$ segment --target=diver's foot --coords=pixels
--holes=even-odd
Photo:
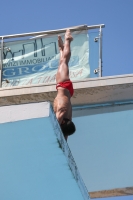
[[[70,42],[74,39],[73,38],[69,29],[67,29],[65,35],[65,40],[69,40]]]
[[[59,49],[63,51],[64,45],[62,39],[60,35],[58,35],[58,43]]]

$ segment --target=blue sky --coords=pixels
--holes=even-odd
[[[36,1],[25,1],[27,0],[19,1],[15,0],[9,1],[6,0],[1,3],[1,10],[0,14],[1,22],[1,28],[0,35],[38,31],[56,29],[83,24],[93,25],[98,24],[104,23],[106,27],[104,28],[103,33],[103,76],[106,76],[132,73],[132,51],[133,41],[132,37],[133,33],[133,29],[131,25],[133,16],[132,8],[133,4],[133,1],[129,0],[107,0],[91,0],[77,1],[73,0],[61,1],[62,0],[52,1],[53,0],[45,1],[40,0]]]
[[[107,76],[123,74],[128,74],[133,73],[132,48],[133,46],[133,29],[132,25],[133,13],[133,0],[88,0],[78,1],[74,0],[60,1],[62,0],[52,1],[53,0],[45,1],[41,0],[35,1],[25,1],[27,0],[19,1],[15,0],[9,1],[6,0],[1,2],[1,10],[0,14],[1,24],[0,35],[4,35],[22,33],[55,29],[85,24],[90,25],[101,24],[105,24],[105,28],[103,30],[103,76]],[[133,197],[108,198],[108,200],[131,200]],[[107,200],[105,197],[104,200]]]

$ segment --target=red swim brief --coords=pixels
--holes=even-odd
[[[71,97],[73,96],[74,91],[72,82],[70,80],[66,80],[68,81],[61,82],[56,85],[56,90],[58,87],[67,88],[65,89],[69,90]]]

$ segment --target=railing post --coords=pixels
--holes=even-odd
[[[102,77],[102,28],[100,25],[99,34],[99,77]]]
[[[2,36],[1,43],[1,47],[0,60],[0,87],[2,87],[2,71],[3,57],[3,38]]]

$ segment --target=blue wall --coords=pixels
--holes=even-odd
[[[83,179],[87,187],[88,191],[95,191],[108,189],[129,187],[133,187],[133,104],[126,105],[122,104],[123,105],[110,106],[106,106],[102,105],[101,107],[85,109],[85,110],[74,111],[73,114],[75,115],[79,112],[82,117],[76,117],[72,120],[75,122],[77,129],[76,133],[73,136],[69,137],[68,142],[71,150],[80,172]]]
[[[57,140],[51,125],[50,118],[37,118],[39,119],[24,120],[11,123],[0,124],[0,200],[45,200],[55,200],[53,199],[62,200],[74,199],[77,200],[83,200],[83,198],[76,182],[70,170],[66,159],[62,151],[59,147]]]

